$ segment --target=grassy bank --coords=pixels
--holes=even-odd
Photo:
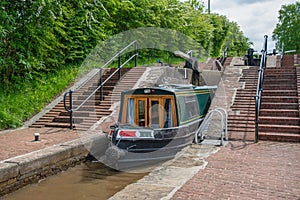
[[[77,74],[78,68],[77,66],[68,66],[61,70],[56,72],[50,73],[41,77],[36,77],[30,80],[26,80],[20,81],[14,86],[8,89],[0,88],[0,129],[15,128],[20,127],[24,121],[28,119],[38,112],[43,109],[46,104],[50,102],[55,96],[63,91],[74,79]]]

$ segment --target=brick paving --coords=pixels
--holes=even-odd
[[[0,161],[17,156],[18,156],[42,149],[51,146],[79,138],[77,131],[63,128],[22,128],[24,129],[19,129],[8,132],[0,132]],[[34,134],[39,132],[40,136],[40,141],[34,143]]]
[[[200,171],[181,188],[175,194],[172,199],[222,199],[300,199],[300,143],[294,143],[262,142],[254,143],[235,141],[237,142],[231,142],[225,147],[217,153],[207,158],[208,164],[206,168]]]

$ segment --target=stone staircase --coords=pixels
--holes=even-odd
[[[230,66],[231,62],[233,58],[234,57],[226,57],[224,62],[223,65],[225,69],[227,67],[225,66]]]
[[[78,110],[73,112],[73,128],[80,130],[87,130],[93,125],[101,118],[110,115],[112,111],[110,109],[112,102],[112,96],[114,99],[119,98],[121,91],[127,89],[131,89],[142,75],[145,70],[145,67],[136,67],[131,69],[127,68],[121,68],[121,78],[119,82],[118,77],[118,72],[103,86],[103,99],[104,100],[100,101],[100,91],[98,91]],[[43,116],[30,126],[31,127],[39,128],[44,127],[70,128],[70,113],[64,109],[64,104],[63,100],[62,100]],[[100,74],[98,73],[92,78],[82,87],[80,89],[73,93],[73,108],[75,108],[79,105],[98,87]],[[102,81],[105,81],[116,69],[105,69],[103,72]],[[69,98],[67,98],[66,105],[69,106]],[[116,84],[118,86],[115,88]]]
[[[271,67],[266,69],[262,96],[261,108],[259,118],[259,139],[262,140],[282,141],[293,142],[300,142],[300,123],[299,119],[300,101],[299,93],[300,89],[300,70],[295,68],[293,58],[292,56],[285,56],[282,63],[283,67]],[[229,136],[231,139],[254,140],[255,136],[255,99],[257,80],[258,76],[257,67],[249,67],[249,69],[245,69],[242,71],[243,75],[240,79],[241,85],[244,81],[244,87],[237,90],[235,100],[231,107],[231,111],[229,112],[228,125]]]
[[[265,80],[263,85],[262,102],[260,114],[259,119],[260,120],[259,127],[259,140],[289,141],[300,142],[300,132],[299,109],[299,95],[298,91],[299,83],[299,73],[298,76],[298,86],[297,83],[297,76],[296,69],[294,66],[293,55],[288,55],[283,58],[282,67],[271,68],[267,68],[265,72]]]
[[[206,70],[216,70],[216,69],[220,71],[221,71],[221,70],[220,66],[216,63],[216,60],[220,58],[209,58],[205,64],[205,65],[206,66],[202,67],[202,71],[203,69]],[[221,63],[224,69],[227,67],[225,66],[229,66],[233,58],[234,57],[226,57],[224,61],[222,62],[224,63]]]
[[[243,69],[242,74],[243,74],[239,81],[243,86],[241,89],[237,89],[235,98],[228,116],[228,130],[230,139],[239,140],[254,140],[255,124],[254,125],[255,113],[255,99],[254,99],[256,92],[256,88],[258,76],[257,67],[249,67],[249,69]]]

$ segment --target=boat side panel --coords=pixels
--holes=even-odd
[[[188,90],[184,91],[176,92],[177,114],[179,121],[179,126],[204,117],[210,105],[210,91],[206,89],[202,89],[200,90]]]

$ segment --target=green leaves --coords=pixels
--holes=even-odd
[[[10,87],[17,76],[31,78],[32,74],[53,71],[60,69],[62,65],[72,63],[81,63],[90,52],[100,41],[104,40],[110,36],[121,32],[140,27],[156,27],[172,29],[180,31],[198,42],[209,52],[211,56],[219,56],[221,51],[224,47],[225,43],[238,50],[231,51],[234,54],[241,51],[243,45],[247,46],[247,42],[240,42],[248,40],[240,33],[238,38],[233,35],[239,32],[239,27],[228,21],[226,17],[215,14],[209,15],[203,12],[203,1],[191,0],[184,2],[177,0],[133,0],[129,1],[121,0],[111,0],[107,1],[97,0],[76,0],[72,1],[56,0],[47,0],[25,1],[11,0],[9,1],[1,1],[0,6],[3,12],[0,12],[0,34],[1,38],[0,47],[0,72],[6,76],[0,79],[0,83],[4,83],[5,87]],[[231,42],[233,37],[235,42]]]
[[[215,14],[208,15],[204,10],[203,2],[199,0],[190,0],[183,2],[179,0],[76,0],[69,1],[61,0],[37,0],[31,1],[9,0],[1,0],[0,5],[0,72],[3,76],[0,76],[0,121],[0,128],[19,126],[23,120],[39,110],[55,95],[73,80],[76,70],[71,70],[68,66],[79,66],[98,44],[113,35],[141,27],[150,27],[163,28],[163,33],[167,29],[177,30],[165,37],[167,41],[146,38],[147,42],[152,44],[152,49],[145,48],[139,52],[139,56],[150,61],[154,58],[163,59],[172,59],[172,53],[158,49],[170,49],[177,44],[182,51],[189,50],[175,33],[179,31],[194,40],[202,46],[198,49],[205,49],[211,56],[218,57],[225,46],[229,47],[230,55],[234,56],[245,52],[249,45],[249,41],[243,34],[237,24],[230,22],[226,17]],[[98,52],[113,52],[125,47],[120,43],[114,46],[115,50],[109,45]],[[101,54],[91,65],[100,66],[99,60],[106,60],[105,55]],[[122,38],[126,41],[130,41],[129,38]],[[163,34],[158,32],[157,38]]]
[[[300,32],[299,34],[300,26],[300,2],[296,2],[295,4],[285,5],[279,10],[279,13],[278,22],[275,29],[273,31],[273,40],[276,40],[276,48],[283,50],[283,43],[284,45],[284,50],[296,50],[299,55],[300,51]]]

